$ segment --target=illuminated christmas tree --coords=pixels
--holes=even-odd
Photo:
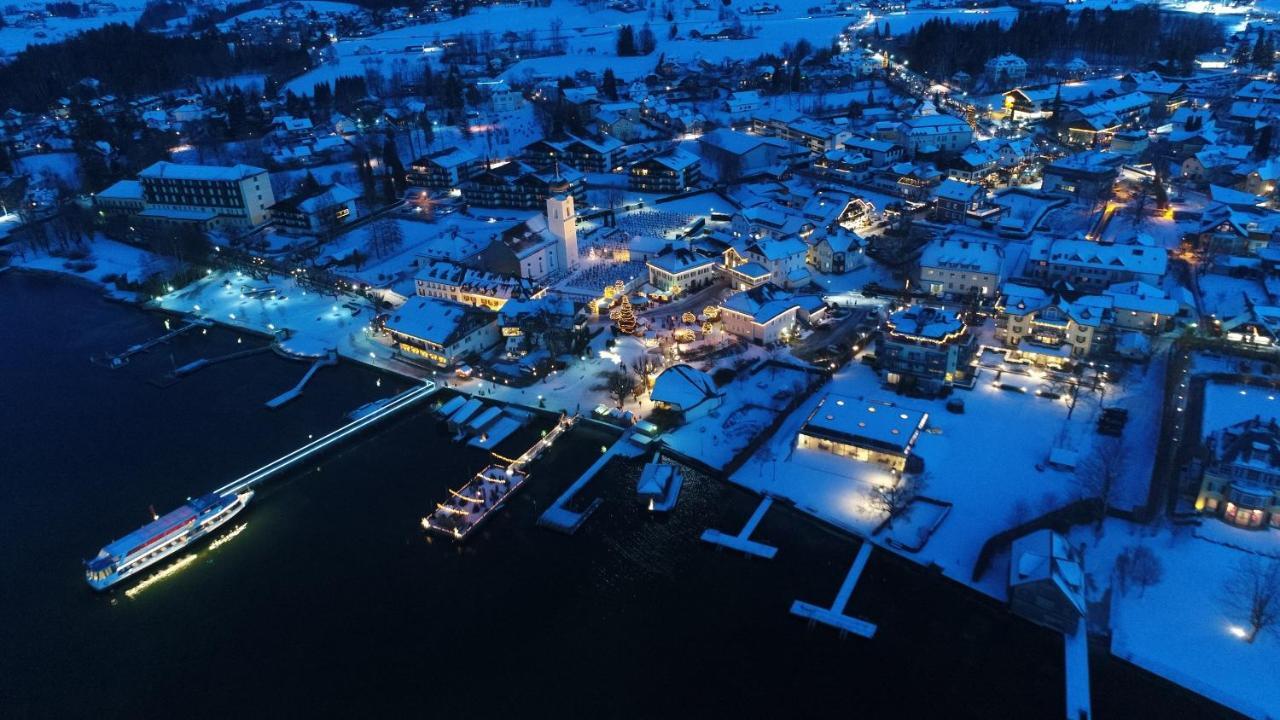
[[[636,329],[636,319],[629,300],[629,296],[623,295],[616,319],[616,323],[620,332],[630,335],[634,333]]]

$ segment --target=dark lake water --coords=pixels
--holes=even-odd
[[[300,398],[275,411],[263,403],[297,382],[307,366],[267,354],[210,367],[164,389],[152,382],[176,366],[263,343],[224,329],[185,336],[114,371],[91,364],[89,358],[162,333],[161,317],[103,301],[94,290],[44,277],[0,274],[0,544],[7,553],[0,593],[0,717],[419,716],[437,718],[526,717],[861,717],[1060,718],[1064,702],[1061,639],[1011,616],[991,601],[877,550],[850,604],[850,611],[880,626],[870,641],[807,626],[787,613],[793,599],[829,604],[857,551],[857,541],[829,532],[787,509],[774,507],[753,537],[781,547],[773,561],[748,560],[697,541],[707,526],[736,531],[755,508],[756,498],[715,480],[693,479],[670,518],[655,522],[633,498],[633,469],[611,466],[586,491],[605,502],[577,535],[568,538],[534,526],[537,515],[598,456],[608,434],[579,426],[533,466],[531,483],[463,547],[422,536],[418,518],[486,461],[484,454],[450,444],[424,408],[397,418],[332,454],[265,485],[236,523],[248,522],[243,533],[135,597],[90,592],[79,564],[105,543],[147,522],[150,504],[163,513],[341,424],[346,411],[405,387],[402,380],[348,363],[320,370]],[[1221,717],[1225,710],[1099,653],[1093,663],[1096,717]]]

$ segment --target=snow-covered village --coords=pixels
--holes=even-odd
[[[1280,718],[1280,4],[1271,0],[519,0],[139,0],[6,4],[0,15],[0,336],[4,347],[1,541],[16,555],[0,603],[13,620],[0,637],[0,713],[7,717],[160,716],[178,706],[198,716],[665,717]],[[237,689],[231,702],[191,696],[214,677]]]

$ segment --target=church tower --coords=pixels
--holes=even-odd
[[[562,193],[550,196],[547,200],[546,213],[548,231],[558,240],[559,255],[563,260],[565,269],[572,271],[579,265],[576,219],[573,194]]]

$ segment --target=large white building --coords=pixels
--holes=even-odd
[[[933,152],[954,153],[960,152],[973,142],[973,130],[963,119],[943,114],[931,114],[907,119],[897,127],[897,142],[907,149],[908,153],[913,156],[922,152],[929,153]]]
[[[210,227],[256,227],[270,220],[269,208],[276,203],[267,170],[244,164],[232,166],[185,165],[162,161],[145,168],[139,175],[145,208],[140,215],[148,220],[204,224]]]

